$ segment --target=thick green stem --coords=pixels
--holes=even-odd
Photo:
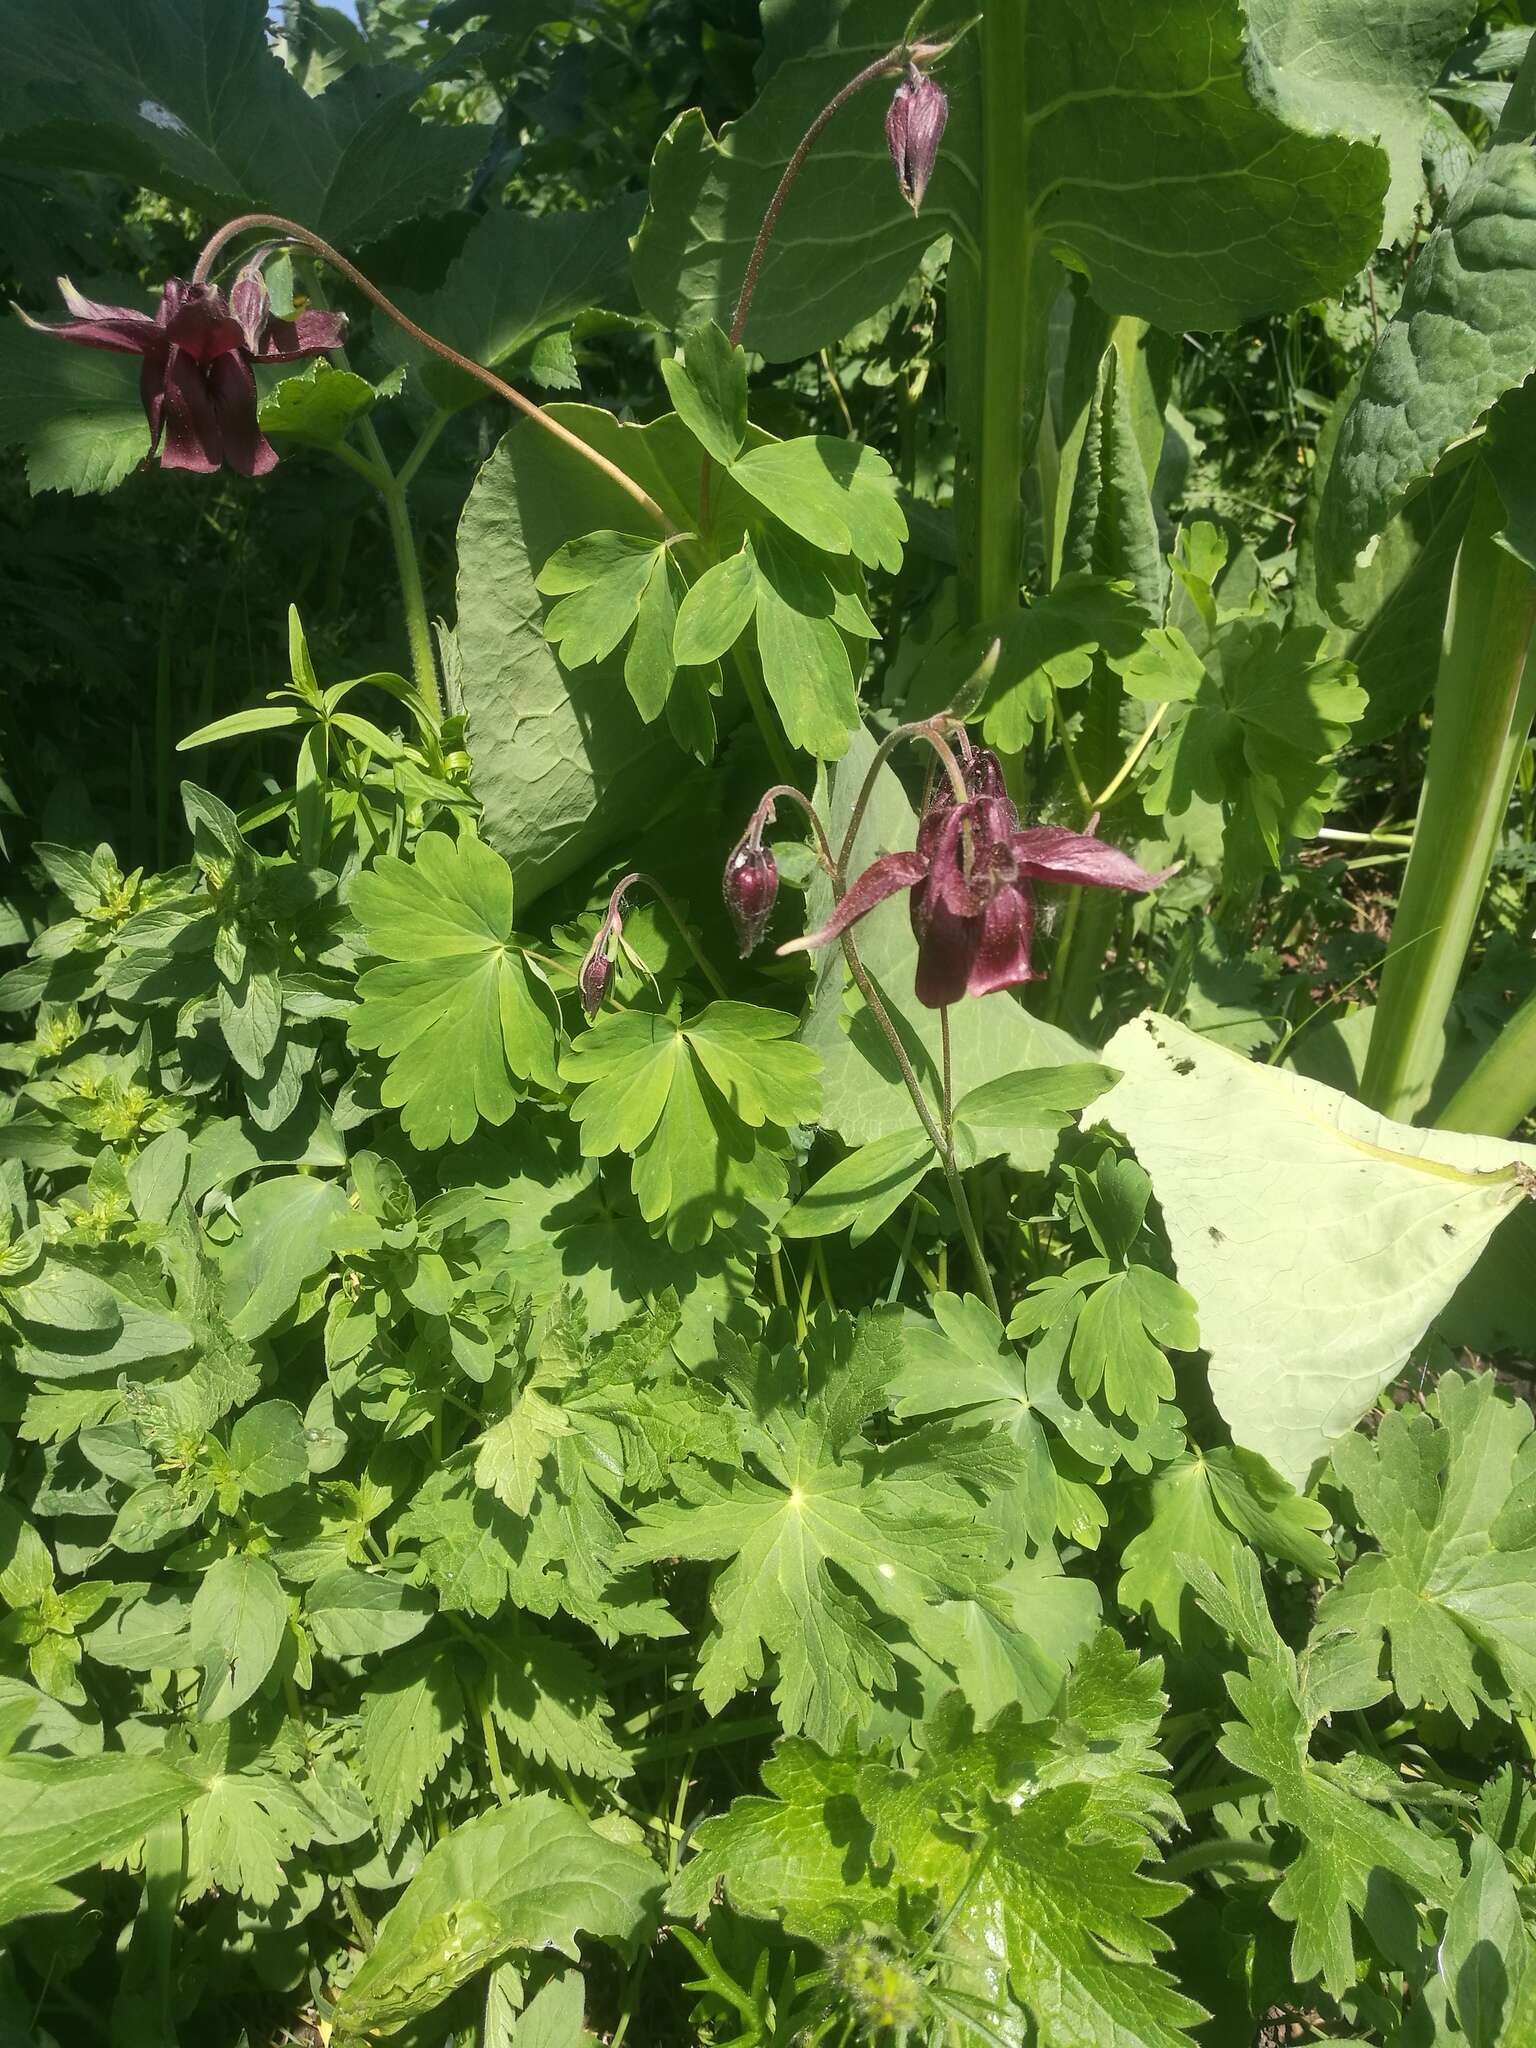
[[[1536,663],[1527,661],[1536,614],[1536,576],[1496,540],[1505,515],[1492,479],[1480,477],[1453,577],[1434,700],[1434,719],[1419,812],[1380,990],[1362,1087],[1364,1100],[1385,1114],[1406,1121],[1422,1108],[1441,1060],[1445,1022],[1470,941],[1536,703]]]
[[[1438,1128],[1504,1137],[1513,1133],[1524,1118],[1536,1111],[1536,992],[1532,993],[1514,1014],[1436,1119]]]
[[[1042,399],[1046,332],[1041,275],[1049,266],[1028,228],[1028,131],[1024,120],[1026,12],[1021,0],[988,9],[980,30],[983,160],[978,332],[969,367],[979,383],[974,406],[974,569],[972,595],[976,617],[991,621],[1017,608],[1021,583],[1024,521],[1021,483],[1037,434]]]
[[[379,486],[395,554],[414,682],[425,703],[443,706],[429,618],[405,490],[393,476],[388,484]]]

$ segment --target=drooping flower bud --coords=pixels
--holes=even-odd
[[[754,841],[750,831],[729,856],[723,876],[722,893],[737,933],[742,958],[748,957],[758,944],[770,918],[776,898],[779,876],[774,856],[768,848]]]
[[[940,86],[913,64],[894,93],[886,119],[886,135],[902,192],[915,214],[919,212],[935,164],[948,113],[948,98]]]
[[[615,971],[613,961],[596,941],[584,959],[578,974],[578,988],[583,1011],[589,1023],[595,1019],[611,987]]]

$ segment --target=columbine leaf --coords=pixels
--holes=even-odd
[[[846,644],[834,617],[834,595],[823,569],[788,536],[769,531],[758,536],[751,549],[754,570],[756,642],[765,684],[790,742],[825,760],[842,757],[859,725],[859,710],[853,671]]]
[[[897,1132],[854,1151],[818,1179],[779,1220],[780,1234],[790,1238],[823,1236],[850,1228],[850,1242],[856,1247],[878,1230],[937,1162],[931,1141],[923,1131]]]
[[[526,1080],[554,1089],[559,1007],[542,976],[512,938],[512,879],[504,859],[478,840],[428,832],[419,839],[412,863],[387,856],[354,883],[352,901],[373,949],[391,964],[371,968],[358,980],[360,1003],[348,1030],[353,1043],[384,1052],[391,1065],[381,1091],[383,1102],[402,1109],[402,1127],[421,1150],[469,1138],[481,1118],[498,1125],[510,1117]]]
[[[1356,1433],[1335,1446],[1333,1474],[1351,1492],[1360,1520],[1381,1548],[1358,1559],[1319,1610],[1319,1622],[1387,1635],[1394,1689],[1406,1707],[1447,1708],[1470,1727],[1481,1701],[1526,1713],[1536,1710],[1536,1542],[1519,1514],[1499,1520],[1515,1491],[1536,1476],[1536,1440],[1529,1408],[1503,1397],[1491,1373],[1467,1378],[1450,1372],[1439,1381],[1432,1414],[1407,1408],[1385,1416],[1373,1441]]]
[[[536,585],[542,594],[562,596],[545,621],[545,630],[567,667],[581,667],[607,657],[632,629],[653,570],[664,549],[653,540],[619,532],[596,532],[566,543],[541,570]]]
[[[757,600],[755,559],[748,543],[740,551],[711,566],[689,588],[678,607],[673,646],[674,660],[680,665],[702,665],[715,661],[735,644],[752,619]]]
[[[983,705],[983,735],[989,744],[1008,752],[1023,751],[1034,731],[1052,715],[1054,694],[1082,685],[1093,673],[1096,654],[1125,656],[1135,651],[1150,621],[1129,584],[1066,574],[1048,593],[998,625],[996,636],[1001,642],[998,660]],[[984,651],[991,627],[964,637],[955,652],[955,681],[963,664],[972,666]]]
[[[707,322],[684,335],[682,361],[662,359],[661,371],[674,407],[688,429],[716,462],[729,467],[739,454],[747,434],[747,365],[744,351],[734,346],[715,323]]]
[[[569,1808],[540,1793],[525,1797],[461,1825],[431,1849],[405,1891],[378,1926],[376,1944],[337,2000],[335,2022],[338,2032],[389,2035],[438,2006],[458,1985],[505,1954],[554,1947],[575,1959],[577,1931],[622,1944],[636,1935],[661,1878],[648,1856],[605,1839]]]
[[[899,571],[908,527],[896,496],[895,476],[883,458],[865,444],[821,435],[761,444],[730,463],[730,477],[781,521],[817,549],[837,556],[851,553],[866,566]]]
[[[766,1208],[782,1196],[786,1182],[783,1127],[811,1120],[819,1107],[818,1062],[806,1049],[786,1042],[795,1025],[789,1016],[738,1003],[717,1002],[688,1022],[637,1011],[607,1015],[573,1044],[562,1062],[562,1074],[582,1089],[571,1112],[581,1127],[583,1154],[596,1158],[620,1149],[634,1157],[634,1187],[643,1217],[652,1224],[665,1219],[672,1244],[705,1243],[715,1228],[737,1221],[748,1206]]]
[[[1298,1488],[1397,1371],[1502,1219],[1525,1198],[1519,1171],[1536,1167],[1536,1148],[1389,1123],[1332,1088],[1273,1067],[1254,1065],[1162,1016],[1149,1013],[1120,1029],[1105,1052],[1124,1077],[1098,1107],[1104,1120],[1125,1132],[1154,1182],[1180,1281],[1197,1302],[1215,1402],[1239,1443],[1258,1452]]]
[[[1366,705],[1348,661],[1323,657],[1322,629],[1281,628],[1267,621],[1239,619],[1225,626],[1204,662],[1177,627],[1152,630],[1136,654],[1111,660],[1132,696],[1152,702],[1188,703],[1154,744],[1152,776],[1144,797],[1151,814],[1166,818],[1176,838],[1180,821],[1199,804],[1220,804],[1227,822],[1229,860],[1278,866],[1284,840],[1316,833],[1336,783],[1330,765]]]

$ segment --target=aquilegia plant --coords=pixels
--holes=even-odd
[[[11,0],[0,136],[20,319],[0,331],[6,614],[0,1008],[0,2039],[45,2048],[576,2048],[1181,2048],[1281,2041],[1498,2048],[1536,2038],[1536,1141],[1533,374],[1536,369],[1536,53],[1519,7],[998,5],[951,18],[903,0],[734,8],[287,7]]]

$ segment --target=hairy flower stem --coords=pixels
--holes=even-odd
[[[921,65],[942,54],[947,45],[934,43],[908,44],[904,39],[849,79],[817,114],[788,160],[763,216],[744,273],[729,331],[732,345],[740,344],[768,247],[787,199],[816,141],[838,112],[869,84],[902,71],[909,62]]]
[[[667,913],[681,936],[687,949],[710,987],[719,998],[727,999],[728,991],[693,937],[675,901],[670,894],[654,877],[643,871],[631,871],[622,878],[611,891],[605,923],[619,919],[624,895],[633,887],[643,886],[652,893]]]
[[[864,816],[881,768],[894,749],[908,739],[921,738],[933,748],[946,775],[957,803],[966,802],[969,793],[959,764],[941,729],[944,722],[942,718],[899,725],[877,747],[851,811],[838,858],[835,882],[839,895],[844,888],[847,870]]]
[[[1477,485],[1455,568],[1436,684],[1431,735],[1420,807],[1392,933],[1392,950],[1384,967],[1362,1084],[1363,1100],[1389,1117],[1407,1121],[1423,1106],[1440,1065],[1445,1023],[1476,923],[1495,849],[1536,707],[1536,661],[1529,658],[1536,617],[1536,576],[1496,538],[1506,519],[1493,479],[1484,473]]]
[[[937,1121],[883,999],[864,966],[851,931],[843,933],[840,943],[848,969],[874,1020],[888,1042],[921,1123],[940,1160],[972,1262],[981,1296],[990,1310],[1001,1318],[1001,1312],[981,1241],[949,1135]]]
[[[235,237],[253,228],[271,229],[315,253],[347,279],[413,340],[488,388],[588,461],[627,495],[668,538],[680,532],[659,504],[628,474],[490,370],[451,348],[415,323],[342,254],[306,227],[275,214],[251,213],[228,222],[213,235],[198,258],[192,281],[205,283],[220,252]]]

